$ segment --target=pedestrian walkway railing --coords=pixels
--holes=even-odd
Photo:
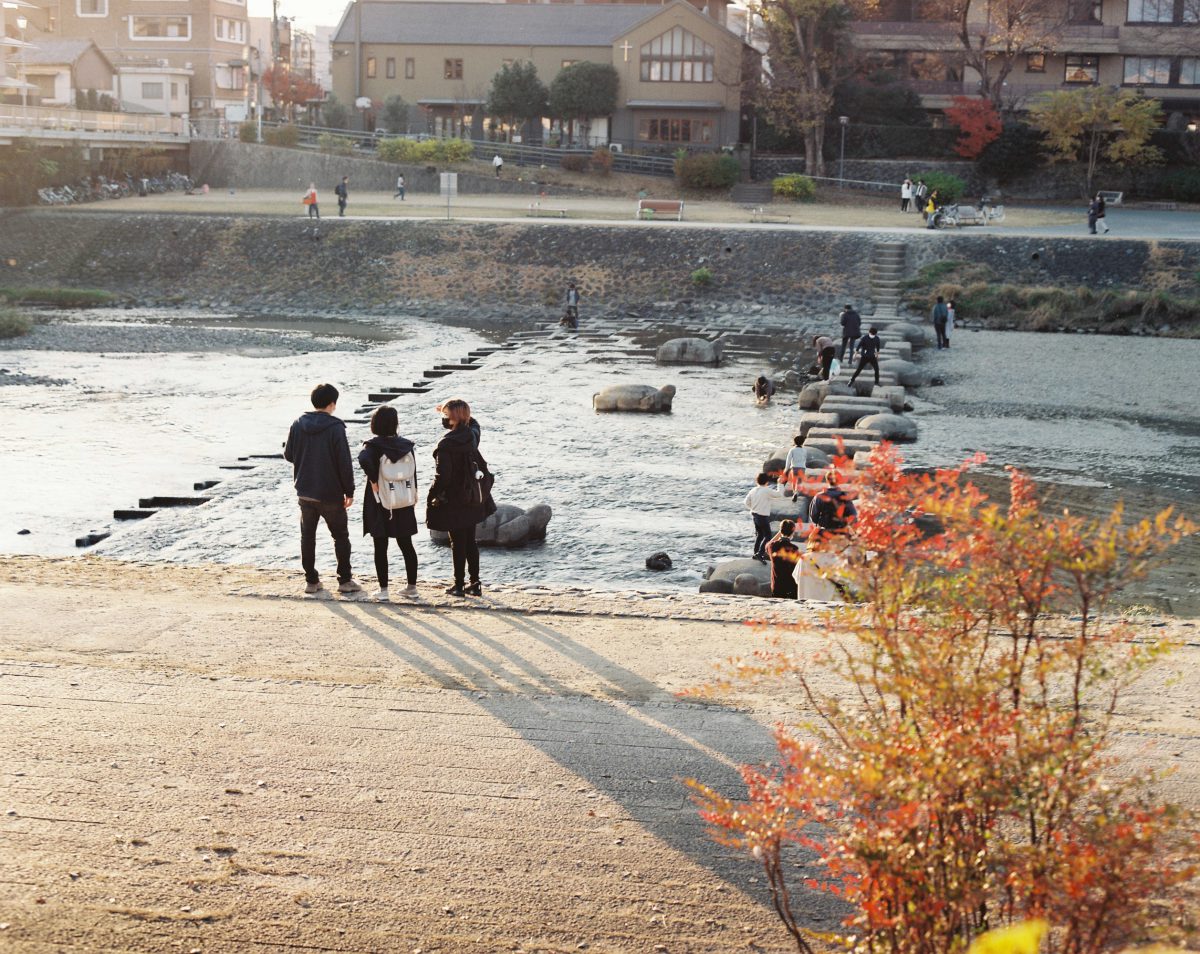
[[[58,139],[84,138],[117,141],[186,141],[189,137],[189,127],[185,118],[168,116],[15,105],[0,105],[0,131],[6,135],[29,136]]]

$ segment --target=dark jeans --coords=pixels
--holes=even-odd
[[[339,197],[338,202],[339,216],[344,216],[344,212],[347,205],[347,199],[345,198]]]
[[[839,359],[844,362],[846,358],[848,350],[851,355],[853,355],[855,342],[859,336],[843,336],[841,344]]]
[[[765,547],[772,537],[770,517],[753,513],[753,520],[756,533],[754,548],[754,556],[765,556]]]
[[[389,538],[385,536],[374,536],[374,558],[378,582],[381,589],[387,589],[389,581],[389,569],[388,556]],[[406,534],[401,534],[395,537],[396,542],[402,553],[404,560],[408,586],[415,586],[417,581],[417,573],[418,561],[412,537]]]
[[[950,346],[948,337],[946,333],[947,326],[947,322],[935,322],[934,325],[937,338],[937,347],[939,351]]]
[[[469,527],[449,531],[454,571],[454,581],[456,585],[460,585],[464,582],[465,572],[469,567],[471,583],[479,582],[479,571],[480,557],[478,545],[476,539],[476,524]]]
[[[334,542],[334,548],[337,561],[337,574],[339,582],[344,582],[352,578],[350,562],[351,546],[348,531],[347,511],[342,502],[323,502],[299,500],[301,519],[301,559],[307,583],[319,583],[319,575],[316,569],[316,531],[320,520],[324,520]]]
[[[823,380],[829,380],[831,365],[836,355],[836,348],[831,345],[820,352],[820,378]]]
[[[880,384],[880,375],[877,355],[873,354],[862,354],[857,367],[851,378],[851,383],[853,383],[864,368],[869,365],[874,369],[874,379],[876,384]]]
[[[308,215],[310,219],[315,218],[320,220],[318,204],[314,202],[308,206]]]

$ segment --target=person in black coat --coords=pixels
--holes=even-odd
[[[393,463],[414,452],[414,442],[398,435],[398,416],[394,407],[385,405],[376,409],[371,418],[371,431],[375,436],[363,444],[358,461],[367,478],[363,503],[363,534],[373,536],[374,556],[379,588],[375,598],[383,603],[389,600],[388,586],[389,580],[388,549],[390,539],[395,539],[403,555],[408,583],[403,595],[417,597],[417,575],[418,561],[412,538],[417,531],[414,505],[390,510],[382,506],[378,498],[378,485],[381,461],[385,457]]]
[[[490,493],[492,479],[486,462],[478,450],[479,425],[474,422],[469,405],[460,399],[453,399],[441,406],[443,426],[449,430],[435,450],[436,474],[428,495],[426,523],[430,529],[448,532],[452,549],[454,584],[446,592],[453,596],[481,595],[479,572],[479,552],[476,536],[476,526],[496,509]],[[465,575],[469,568],[471,582],[464,588]]]
[[[796,599],[798,594],[798,586],[794,576],[794,571],[800,555],[800,549],[794,542],[792,538],[796,525],[794,520],[785,519],[780,523],[779,532],[765,547],[771,569],[771,594],[773,598]]]

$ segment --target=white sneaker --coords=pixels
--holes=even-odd
[[[386,588],[382,588],[373,594],[373,600],[377,602],[390,602],[390,598],[388,590]]]
[[[407,586],[401,591],[401,595],[407,598],[416,598],[420,595],[417,587],[415,584]]]

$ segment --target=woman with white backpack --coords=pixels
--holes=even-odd
[[[385,404],[376,409],[371,418],[370,429],[375,436],[363,444],[358,460],[367,478],[363,505],[364,535],[370,534],[374,542],[375,563],[379,587],[375,600],[389,602],[388,544],[394,538],[404,557],[407,579],[403,596],[417,597],[417,557],[412,538],[417,531],[415,512],[417,489],[414,443],[398,435],[398,416],[395,408]]]

